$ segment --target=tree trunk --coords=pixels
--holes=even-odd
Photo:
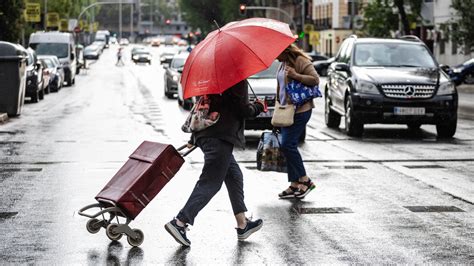
[[[404,5],[404,0],[395,0],[394,2],[397,7],[399,10],[400,17],[403,27],[403,34],[406,35],[410,34],[410,29],[408,20],[405,12]]]

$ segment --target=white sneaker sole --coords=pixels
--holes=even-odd
[[[183,238],[179,232],[174,226],[169,223],[168,222],[165,226],[166,231],[179,243],[184,246],[190,246],[190,243],[189,243]]]
[[[263,224],[263,221],[261,224],[256,227],[253,228],[249,230],[245,233],[241,235],[238,235],[238,240],[241,241],[239,240],[244,240],[248,238],[248,237],[262,228]]]

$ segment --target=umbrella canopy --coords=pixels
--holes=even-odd
[[[275,20],[263,18],[251,18],[240,21],[228,23],[223,27],[208,34],[206,38],[194,48],[185,63],[181,79],[181,83],[184,89],[184,98],[208,94],[216,94],[221,93],[232,86],[252,75],[269,67],[278,55],[296,39],[290,30],[289,25]]]

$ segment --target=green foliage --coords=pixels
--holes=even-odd
[[[20,38],[21,31],[22,17],[22,13],[24,6],[23,0],[0,0],[0,40],[4,41],[13,42],[18,42]]]
[[[195,29],[199,28],[205,34],[217,28],[213,21],[215,20],[220,27],[231,21],[239,19],[239,8],[240,0],[180,0],[180,5],[181,9],[184,13],[184,17],[188,24]]]
[[[410,34],[409,25],[412,23],[422,21],[420,16],[423,0],[375,0],[369,2],[363,11],[364,17],[364,29],[369,36],[380,37],[390,37],[390,31],[394,31],[398,30],[398,26],[401,18],[404,34]],[[405,8],[405,3],[407,3],[410,7],[411,12],[407,15]],[[393,11],[397,9],[397,13]]]
[[[474,45],[474,2],[470,1],[462,0],[452,0],[452,8],[456,10],[456,15],[459,17],[452,21],[452,28],[451,35],[454,41],[456,41],[459,45],[463,47],[467,50],[473,51]],[[453,29],[456,28],[456,30]]]

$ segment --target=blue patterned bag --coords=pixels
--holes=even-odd
[[[305,103],[314,98],[321,97],[322,97],[322,95],[317,85],[312,87],[308,86],[305,85],[298,81],[292,80],[286,85],[285,89],[290,100],[296,107],[302,106]]]

